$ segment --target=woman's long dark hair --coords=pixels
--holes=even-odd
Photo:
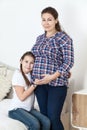
[[[43,9],[41,13],[41,17],[44,13],[48,13],[50,14],[54,17],[55,21],[58,17],[58,13],[55,8],[51,7],[46,7],[48,8]],[[58,21],[55,26],[55,29],[60,32],[62,31],[59,21]]]
[[[20,69],[24,79],[27,86],[29,86],[31,83],[30,82],[24,73],[22,69],[22,64],[20,64]],[[26,51],[28,52],[25,52],[22,56],[20,60],[22,60],[26,57],[24,56],[31,56],[35,61],[35,57],[31,51]]]

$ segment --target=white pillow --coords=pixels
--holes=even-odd
[[[6,66],[2,65],[0,65],[0,75],[6,76],[7,70]]]
[[[11,88],[11,82],[4,76],[0,75],[0,101],[5,97],[7,96],[7,93],[9,93]]]
[[[12,99],[5,99],[1,101],[0,104],[0,130],[27,130],[27,127],[21,122],[17,120],[12,119],[8,117],[8,110],[11,100]]]
[[[14,72],[15,68],[13,71],[11,68],[7,68],[6,78],[11,81],[12,81],[12,79]]]

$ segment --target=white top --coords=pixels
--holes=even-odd
[[[10,110],[17,109],[18,108],[22,108],[28,111],[30,111],[32,108],[34,104],[34,99],[35,95],[34,97],[34,92],[28,97],[23,101],[22,101],[18,98],[14,88],[13,86],[13,97],[11,103],[9,111]],[[19,71],[21,70],[16,70],[13,76],[12,81],[12,85],[17,85],[21,87],[21,86],[25,86],[24,87],[25,90],[29,88],[28,87],[26,84],[21,72]],[[29,81],[31,81],[31,77],[30,74],[26,74],[27,78],[28,76]]]

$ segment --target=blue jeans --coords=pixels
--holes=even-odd
[[[28,130],[50,130],[50,120],[45,116],[38,111],[34,109],[30,111],[29,112],[23,109],[19,108],[17,109],[16,109],[9,111],[8,115],[10,115],[8,116],[14,119],[18,120],[25,124],[28,128]]]
[[[56,86],[51,86],[47,84],[48,85],[41,85],[36,88],[35,92],[37,99],[40,109],[40,112],[45,115],[50,119],[51,123],[51,130],[64,130],[63,124],[62,124],[61,120],[60,116],[61,118],[61,113],[63,106],[66,96],[67,92],[67,87],[65,86],[58,86],[54,87]]]

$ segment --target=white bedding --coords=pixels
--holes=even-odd
[[[24,124],[19,121],[12,119],[8,117],[8,109],[11,99],[5,99],[1,101],[0,104],[0,130],[27,130],[27,128]]]

